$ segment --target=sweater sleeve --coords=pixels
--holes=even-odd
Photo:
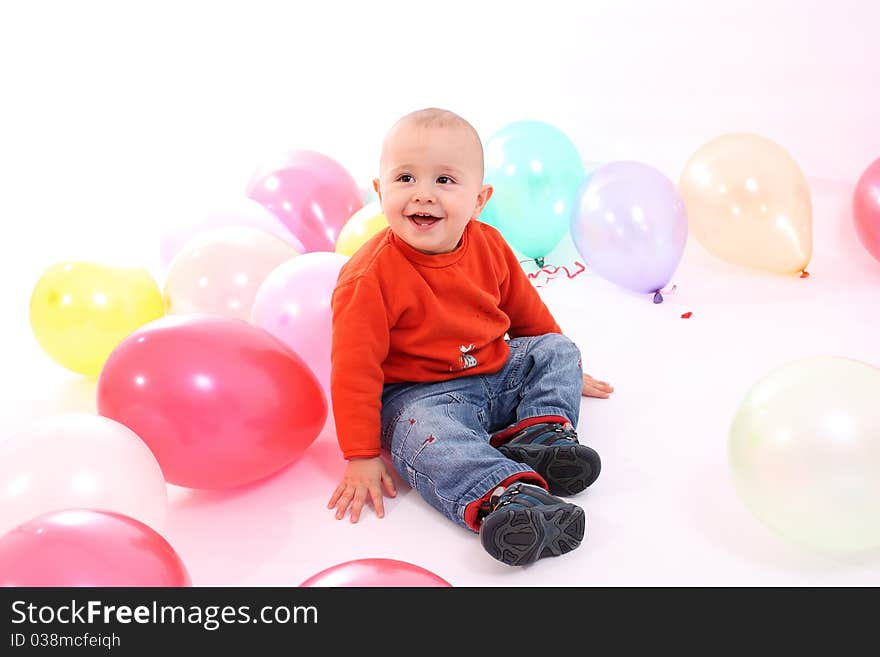
[[[500,308],[510,318],[511,324],[508,333],[511,338],[542,335],[549,333],[562,333],[562,331],[522,268],[515,254],[502,237],[499,241],[504,255],[504,262],[506,266],[506,276],[501,283],[501,297]]]
[[[381,398],[384,380],[382,365],[388,354],[390,341],[388,320],[380,288],[377,282],[361,277],[338,286],[332,295],[331,395],[338,442],[345,458],[379,456],[381,449]]]

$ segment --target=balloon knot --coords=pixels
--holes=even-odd
[[[545,263],[545,261],[544,257],[539,257],[534,259],[536,263],[539,268],[543,268]]]
[[[653,302],[654,304],[658,304],[663,302],[663,297],[660,291],[658,291],[660,290],[656,291],[653,297]]]
[[[800,274],[800,278],[805,279],[803,278],[807,278],[811,275],[806,270],[802,270]]]
[[[692,312],[689,311],[684,313],[681,316],[681,318],[687,319],[691,317],[692,316]]]

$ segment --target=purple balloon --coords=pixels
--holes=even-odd
[[[577,202],[571,221],[571,232],[576,248],[590,266],[602,277],[620,286],[636,292],[651,293],[659,291],[669,282],[681,259],[687,238],[687,218],[685,206],[673,182],[655,168],[639,162],[622,161],[609,163],[598,168],[578,191]]]

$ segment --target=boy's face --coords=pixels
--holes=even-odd
[[[481,146],[476,136],[463,126],[427,126],[404,122],[394,127],[385,140],[380,163],[380,177],[373,182],[391,230],[413,248],[427,254],[448,253],[456,248],[468,222],[478,217],[492,193],[492,186],[482,185]]]

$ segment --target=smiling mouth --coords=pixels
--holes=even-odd
[[[415,213],[417,214],[408,215],[408,219],[419,226],[426,227],[430,226],[441,220],[443,218],[423,213]]]

